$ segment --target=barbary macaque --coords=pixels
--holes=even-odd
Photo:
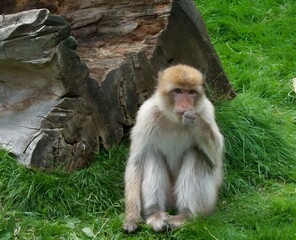
[[[197,216],[206,216],[214,211],[223,176],[223,157],[224,139],[220,132],[215,120],[214,107],[205,95],[203,87],[203,76],[199,71],[189,66],[180,64],[168,68],[159,73],[158,84],[155,93],[143,103],[138,112],[135,125],[132,130],[130,151],[125,173],[125,217],[124,230],[128,233],[135,232],[143,219],[152,227],[155,232],[176,228],[185,223],[187,219]],[[175,210],[177,215],[170,215],[167,210]]]

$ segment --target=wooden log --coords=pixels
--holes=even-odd
[[[126,130],[132,126],[138,107],[153,92],[159,71],[173,64],[182,63],[198,68],[206,77],[206,85],[210,98],[214,101],[221,98],[232,98],[234,93],[223,70],[218,57],[211,44],[201,16],[191,0],[173,0],[153,1],[125,0],[111,1],[103,0],[93,1],[89,0],[75,1],[70,0],[56,1],[40,1],[18,0],[10,2],[6,0],[0,3],[0,8],[5,14],[33,8],[46,7],[56,14],[62,15],[70,24],[69,26],[61,17],[52,15],[45,9],[24,12],[14,15],[2,15],[0,21],[0,141],[4,147],[9,147],[21,162],[28,166],[50,168],[62,164],[69,170],[75,169],[89,164],[95,157],[94,153],[102,145],[107,148],[118,145]],[[70,35],[70,25],[73,35],[78,41],[78,45]]]

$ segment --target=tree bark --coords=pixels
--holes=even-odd
[[[95,153],[101,144],[106,148],[117,145],[123,137],[124,131],[133,125],[137,109],[153,92],[159,71],[171,65],[181,63],[190,65],[200,70],[206,77],[207,91],[212,101],[222,98],[232,98],[234,93],[223,70],[218,57],[211,44],[201,16],[191,0],[131,1],[84,0],[77,3],[73,0],[55,1],[34,1],[24,0],[8,1],[4,0],[0,5],[5,14],[33,8],[46,7],[56,14],[62,15],[69,23],[65,22],[62,17],[50,14],[46,9],[34,10],[0,17],[0,143],[16,155],[20,162],[28,166],[43,168],[50,168],[63,164],[67,170],[71,170],[88,165],[95,157]],[[70,26],[74,36],[78,41],[78,46],[74,38],[70,36]]]

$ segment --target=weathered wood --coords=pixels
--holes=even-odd
[[[9,149],[24,165],[45,168],[51,168],[62,163],[68,169],[80,167],[90,162],[94,157],[93,151],[97,148],[96,129],[94,123],[97,118],[95,105],[92,95],[92,81],[88,76],[88,68],[80,62],[74,50],[77,44],[75,39],[70,36],[70,25],[60,17],[50,15],[47,9],[42,10],[33,10],[0,18],[0,94],[1,98],[0,111],[0,141],[4,147]]]
[[[0,110],[0,141],[4,146],[8,146],[25,165],[47,168],[62,163],[69,169],[80,167],[92,161],[94,153],[101,144],[107,148],[118,144],[124,134],[124,130],[132,125],[139,105],[153,92],[158,71],[174,64],[183,63],[197,68],[205,74],[208,92],[213,102],[219,98],[232,98],[234,94],[221,66],[218,57],[209,40],[203,21],[192,0],[141,1],[137,0],[124,1],[90,0],[75,1],[71,0],[57,1],[39,1],[17,0],[13,2],[0,2],[0,9],[7,13],[39,7],[48,7],[53,13],[62,15],[71,25],[73,35],[78,41],[77,50],[75,42],[69,35],[70,27],[59,17],[51,15],[45,10],[34,11],[39,17],[32,22],[32,12],[24,12],[17,15],[2,15],[0,22]],[[13,21],[19,23],[18,27],[12,24]],[[11,34],[6,30],[11,27]],[[24,22],[30,19],[30,23]],[[17,108],[18,103],[21,107]]]

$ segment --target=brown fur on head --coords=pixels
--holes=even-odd
[[[203,77],[200,71],[199,71],[192,67],[186,65],[180,64],[170,67],[159,73],[157,91],[158,91],[163,94],[166,94],[175,88],[190,89],[194,89],[198,91],[198,90],[203,83]]]

